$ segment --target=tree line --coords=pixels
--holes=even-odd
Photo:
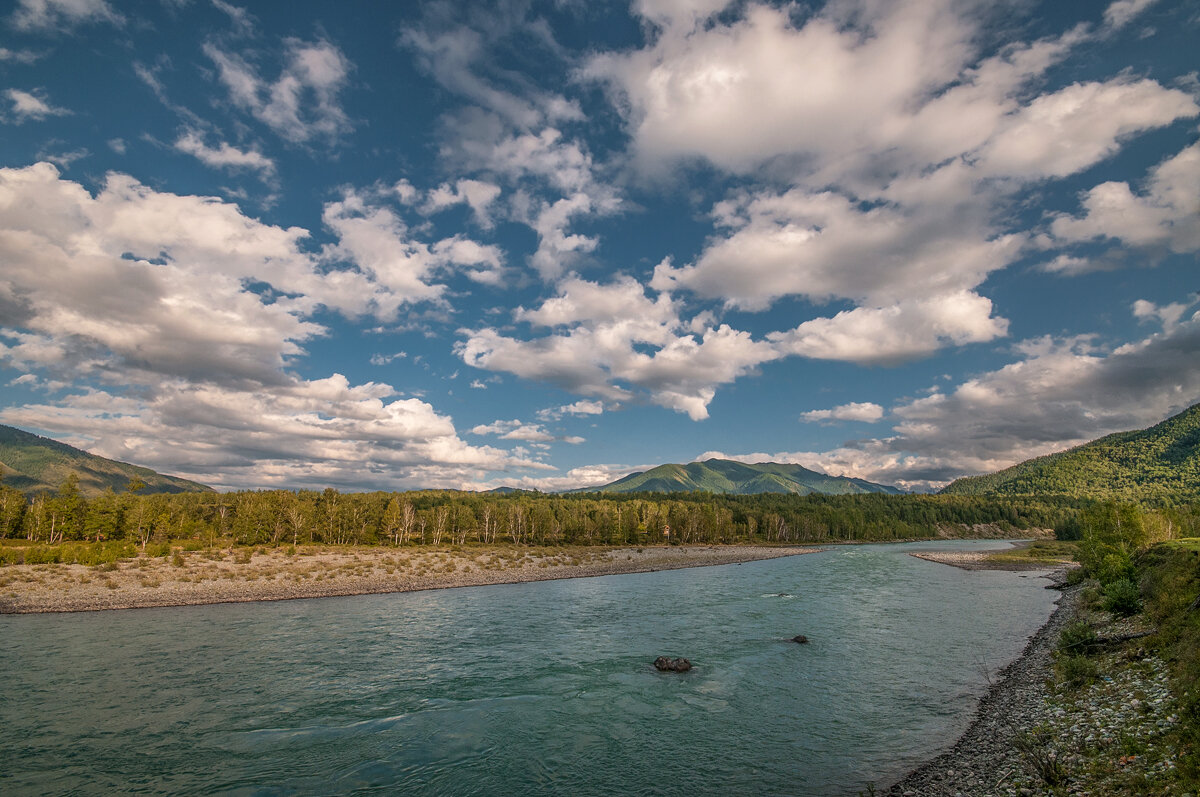
[[[308,544],[405,546],[481,543],[604,545],[675,543],[682,544],[752,542],[781,543],[907,539],[932,537],[945,525],[999,524],[1003,529],[1055,528],[1067,537],[1078,524],[1079,499],[1053,498],[1032,500],[954,495],[828,495],[676,493],[602,494],[479,493],[455,491],[341,493],[334,489],[290,491],[285,490],[139,495],[143,485],[134,481],[126,491],[86,498],[72,475],[53,493],[28,498],[15,489],[0,486],[0,536],[44,544],[68,541],[132,541],[143,547],[152,541],[199,540],[208,545],[227,544],[250,545]]]

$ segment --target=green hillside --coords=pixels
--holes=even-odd
[[[211,490],[207,486],[183,479],[159,474],[147,468],[139,467],[93,455],[68,445],[11,427],[0,425],[0,484],[18,489],[28,494],[54,491],[73,472],[78,474],[80,491],[87,496],[98,495],[108,488],[121,493],[135,477],[146,485],[142,493],[176,493]]]
[[[834,495],[877,493],[901,494],[898,488],[876,484],[860,479],[826,476],[798,465],[773,463],[747,464],[729,460],[711,459],[686,465],[672,464],[661,465],[645,472],[635,473],[604,486],[578,491],[609,493],[658,492],[707,492],[729,494],[777,493],[806,495],[815,493]]]
[[[1162,503],[1200,499],[1200,403],[1148,429],[1113,434],[1070,450],[1032,459],[996,473],[956,480],[941,492],[948,494],[1025,496],[1056,495]]]

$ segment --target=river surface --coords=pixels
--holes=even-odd
[[[1014,659],[1051,612],[1056,595],[1036,573],[970,572],[906,556],[909,551],[1003,548],[1003,541],[845,546],[814,554],[742,564],[618,576],[371,596],[71,614],[0,616],[0,794],[181,794],[710,795],[854,795],[870,781],[883,786],[952,744],[968,724],[992,670]],[[650,663],[661,654],[689,657],[696,667],[687,674],[658,673]],[[801,632],[812,641],[806,646],[786,641]]]

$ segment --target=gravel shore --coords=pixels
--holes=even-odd
[[[969,570],[1004,570],[1019,571],[1046,570],[1054,565],[1045,562],[1001,561],[992,558],[996,551],[978,551],[976,552],[931,552],[909,553],[913,557]]]
[[[1079,588],[1065,588],[1056,609],[1047,622],[1031,639],[1019,658],[997,673],[990,688],[978,706],[973,723],[952,749],[922,766],[891,787],[887,794],[908,797],[977,797],[988,795],[1025,795],[1043,792],[1033,790],[1028,763],[1018,747],[1018,737],[1043,724],[1050,714],[1048,682],[1053,673],[1052,653],[1062,629],[1073,620],[1079,601]]]
[[[291,555],[284,549],[232,552],[187,552],[165,557],[148,557],[100,566],[56,564],[14,565],[0,569],[0,613],[68,612],[276,600],[383,593],[596,576],[737,563],[815,552],[813,547],[722,546],[645,546],[638,548],[514,548],[408,549],[368,548],[345,551],[303,548]]]

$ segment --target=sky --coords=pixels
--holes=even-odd
[[[107,456],[226,489],[572,488],[596,485],[657,464],[719,457],[784,462],[924,491],[1115,432],[1147,426],[1200,401],[1200,0],[1069,3],[1022,0],[833,0],[827,3],[700,0],[430,2],[167,0],[22,0],[0,4],[0,421]]]

